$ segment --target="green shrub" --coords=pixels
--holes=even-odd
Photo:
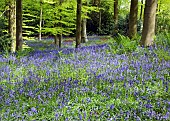
[[[111,49],[114,54],[122,54],[131,52],[135,51],[138,45],[138,38],[140,37],[136,37],[136,38],[132,40],[128,37],[118,34],[118,38],[117,36],[114,40],[116,41],[109,41],[109,45]]]
[[[165,47],[170,47],[170,33],[164,32],[162,33],[161,33],[157,35],[157,39],[155,43],[158,45]]]
[[[8,35],[4,35],[0,37],[0,52],[9,52],[10,50],[11,44],[11,40]]]
[[[0,52],[9,52],[10,48],[11,42],[9,35],[8,36],[6,29],[7,31],[7,25],[6,21],[2,16],[0,19]]]

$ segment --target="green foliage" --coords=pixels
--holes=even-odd
[[[62,3],[62,5],[61,6],[58,2],[50,3],[44,3],[44,7],[45,5],[46,7],[47,8],[43,9],[43,19],[45,22],[42,32],[47,33],[53,35],[61,34],[62,33],[63,35],[67,35],[71,33],[72,33],[73,30],[75,30],[75,19],[76,13],[75,2],[70,3],[69,1],[66,1]],[[59,27],[59,24],[62,24],[62,27]],[[60,18],[61,17],[63,18]]]
[[[165,51],[164,49],[160,49],[160,47],[157,51],[156,49],[155,52],[160,60],[161,62],[162,60],[169,61],[170,59],[170,53]]]
[[[28,37],[37,35],[38,31],[39,18],[39,14],[41,13],[39,13],[40,9],[39,11],[40,7],[39,2],[36,1],[38,0],[24,0],[23,3],[23,39],[27,40],[28,38]],[[35,2],[34,3],[34,4],[31,3]]]
[[[166,60],[166,61],[170,60],[170,53],[167,51],[164,50],[170,47],[170,33],[164,32],[162,33],[161,33],[157,35],[155,43],[157,48],[155,51],[155,52],[161,61],[162,60]]]
[[[170,33],[166,32],[161,32],[163,33],[159,33],[157,36],[157,38],[155,43],[158,45],[165,47],[170,47]]]
[[[130,38],[123,35],[118,34],[118,36],[114,38],[114,40],[111,39],[109,42],[109,45],[111,49],[112,53],[117,54],[122,54],[132,52],[136,50],[138,46],[138,43],[139,37],[134,38],[136,39],[131,40]]]
[[[0,36],[0,52],[4,52],[4,51],[8,53],[10,50],[11,44],[11,40],[8,35],[2,35],[4,36]]]
[[[10,39],[8,34],[6,32],[7,26],[6,25],[7,23],[5,18],[4,17],[0,17],[0,52],[4,52],[8,53],[10,51],[11,43],[11,39]]]
[[[169,7],[170,1],[168,0],[158,0],[157,16],[157,22],[156,20],[157,24],[157,28],[155,29],[157,29],[157,33],[164,32],[165,31],[169,32],[170,28],[170,11]]]

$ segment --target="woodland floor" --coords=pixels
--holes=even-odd
[[[24,51],[17,54],[7,55],[9,56],[0,55],[0,120],[3,121],[34,121],[84,121],[124,121],[124,120],[128,121],[137,120],[135,121],[157,120],[162,121],[170,119],[170,55],[170,48],[166,46],[162,46],[156,45],[152,47],[148,48],[137,47],[132,51],[127,50],[127,48],[115,47],[116,43],[110,45],[110,41],[115,41],[109,37],[89,37],[89,42],[82,44],[81,48],[75,49],[74,46],[73,38],[65,38],[60,49],[53,44],[53,40],[48,38],[48,39],[41,41],[25,41]]]

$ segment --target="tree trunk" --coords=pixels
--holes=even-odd
[[[158,22],[159,24],[159,19],[158,18],[159,14],[158,13],[156,17],[155,28],[155,32],[156,34],[160,32],[159,29],[160,31],[159,27]],[[161,2],[163,1],[159,0],[158,4],[157,2],[157,7],[156,12],[160,12],[161,6]]]
[[[59,43],[59,48],[61,48],[62,38],[62,26],[61,19],[62,21],[62,16],[60,14],[60,19],[59,26],[61,30],[60,34],[58,35]],[[63,0],[60,0],[60,3],[59,3],[61,7]],[[60,11],[59,9],[60,13],[62,12],[61,8]]]
[[[23,42],[22,37],[22,0],[17,0],[16,3],[16,49],[17,51],[22,50],[22,46]]]
[[[12,53],[15,52],[16,48],[16,24],[15,9],[15,0],[9,0],[9,11],[8,26],[8,32],[12,41],[11,44],[11,51]]]
[[[141,45],[145,46],[149,46],[153,44],[155,33],[155,24],[156,12],[157,4],[157,0],[146,0],[146,2],[144,12],[144,21],[142,35],[141,41]]]
[[[85,17],[82,21],[82,27],[81,38],[81,42],[84,43],[88,42],[86,30],[86,25],[87,21]]]
[[[101,26],[102,21],[101,10],[100,11],[101,0],[97,0],[99,1],[98,5],[99,9],[99,36],[101,33],[101,28],[102,24]]]
[[[62,38],[62,34],[60,34],[58,35],[59,43],[59,48],[61,48]]]
[[[139,23],[140,21],[140,32],[142,32],[143,26],[143,10],[144,6],[143,8],[144,2],[144,0],[141,0],[140,12],[140,16],[139,21],[140,19]]]
[[[158,12],[160,12],[161,8],[162,8],[162,5],[161,5],[162,4],[162,0],[159,1],[159,6],[157,6],[158,7]],[[158,29],[158,32],[161,32],[161,28],[162,28],[162,26],[159,26],[159,27],[157,26],[158,28],[157,29]],[[158,23],[157,24],[159,23],[159,21],[157,21]],[[160,14],[157,14],[160,15]],[[158,19],[157,19],[158,20]]]
[[[143,16],[143,6],[144,2],[145,1],[141,0],[141,4],[140,15],[140,19],[142,22]]]
[[[43,5],[42,0],[40,0],[40,15],[39,28],[39,40],[41,40],[42,36],[41,32],[42,30],[42,10],[43,12],[42,7],[42,3]]]
[[[114,23],[114,27],[113,36],[117,35],[118,31],[118,0],[115,0],[114,3],[114,17],[113,15]]]
[[[138,9],[138,0],[131,0],[130,14],[129,17],[129,30],[128,34],[130,38],[134,38],[136,36],[137,32],[137,23]]]
[[[54,37],[54,44],[57,45],[58,45],[58,36],[56,34]]]
[[[76,22],[76,46],[74,47],[78,48],[80,44],[81,40],[81,10],[82,4],[82,0],[77,0],[77,9]]]
[[[81,31],[81,43],[84,43],[88,42],[87,35],[87,31],[86,27],[87,23],[87,19],[85,18],[82,19],[82,23],[81,28],[82,26]],[[86,3],[83,4],[87,6],[87,1]],[[86,17],[87,15],[87,13],[83,13],[85,14]]]

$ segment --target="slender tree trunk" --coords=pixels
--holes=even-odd
[[[59,48],[61,48],[62,38],[62,31],[61,32],[58,36],[59,42]],[[62,24],[63,23],[59,22],[59,26],[61,30],[62,30]],[[60,0],[60,7],[62,4],[63,0]],[[62,16],[60,15],[60,22],[62,20]],[[60,10],[60,14],[62,11],[60,8]]]
[[[22,37],[22,0],[17,0],[16,3],[16,49],[17,51],[22,50],[22,46],[23,42]]]
[[[81,31],[81,43],[86,43],[88,41],[87,36],[87,31],[86,27],[87,23],[87,19],[85,18],[83,18],[82,20],[82,24],[81,28],[82,26]],[[87,1],[86,3],[83,5],[87,5]],[[85,13],[85,16],[87,16],[87,13]]]
[[[58,36],[56,34],[54,37],[54,44],[57,45],[58,45]]]
[[[102,23],[101,25],[102,21],[101,10],[99,12],[99,36],[101,34],[102,28]]]
[[[146,2],[144,12],[144,21],[142,35],[141,41],[141,45],[145,46],[149,46],[153,44],[155,33],[155,24],[156,12],[157,4],[157,0],[146,0]]]
[[[99,36],[101,33],[101,25],[102,21],[101,10],[99,10]],[[99,1],[98,5],[99,9],[101,5],[101,0],[97,0]]]
[[[87,36],[87,31],[86,33],[87,28],[86,30],[86,25],[87,21],[85,17],[82,21],[82,28],[81,37],[81,41],[82,43],[86,43],[88,41]]]
[[[81,10],[82,4],[82,0],[77,0],[77,9],[76,22],[76,46],[74,47],[78,48],[81,42]]]
[[[159,28],[159,24],[158,26],[159,22],[159,19],[158,18],[159,14],[157,14],[156,17],[155,28],[155,32],[156,34],[159,33],[160,29]],[[161,6],[161,0],[159,0],[159,3],[157,3],[157,7],[156,12],[160,12]]]
[[[138,0],[131,0],[130,14],[129,17],[129,30],[128,34],[130,38],[132,38],[136,36],[137,32],[137,23],[138,9]]]
[[[114,0],[114,17],[113,15],[114,23],[114,27],[113,36],[117,35],[118,31],[118,0]]]
[[[58,35],[59,43],[59,48],[61,48],[62,40],[62,34],[60,34]]]
[[[41,40],[42,36],[41,31],[42,33],[42,13],[43,15],[42,10],[43,12],[42,7],[42,3],[43,5],[42,0],[40,0],[40,15],[39,28],[39,40]]]
[[[140,15],[140,19],[139,17],[140,23],[140,33],[142,31],[143,27],[143,10],[144,6],[143,8],[144,2],[145,1],[141,0]]]
[[[54,37],[54,44],[57,46],[59,43],[58,38],[58,34],[55,34]],[[54,23],[54,28],[58,27],[57,26],[57,23]],[[53,7],[55,8],[56,7],[56,3],[52,5],[54,6]],[[54,16],[56,16],[56,10],[54,13]],[[52,1],[55,2],[54,0]],[[55,17],[55,19],[56,19],[56,18]]]
[[[16,24],[15,9],[15,0],[9,0],[9,11],[8,26],[8,32],[10,36],[12,41],[11,44],[11,51],[12,53],[15,52],[16,46]]]
[[[143,6],[144,2],[145,1],[141,0],[141,4],[140,13],[140,20],[142,20],[143,16]]]
[[[95,17],[94,21],[95,19],[94,23],[98,23],[95,25],[99,25],[97,27],[97,31],[100,36],[101,28],[101,10],[99,9],[99,12],[95,12],[95,11],[91,13],[94,15],[92,15],[94,19]],[[102,0],[93,0],[92,3],[92,5],[99,8],[100,7],[100,1]],[[96,20],[97,20],[97,21],[96,22]]]
[[[157,6],[158,8],[158,12],[160,12],[162,5],[161,7],[162,1],[163,0],[159,0],[159,6]],[[157,25],[156,25],[158,30],[158,32],[160,32],[162,27]],[[160,24],[159,23],[159,20],[157,18],[156,24]],[[160,15],[159,13],[157,17]]]

